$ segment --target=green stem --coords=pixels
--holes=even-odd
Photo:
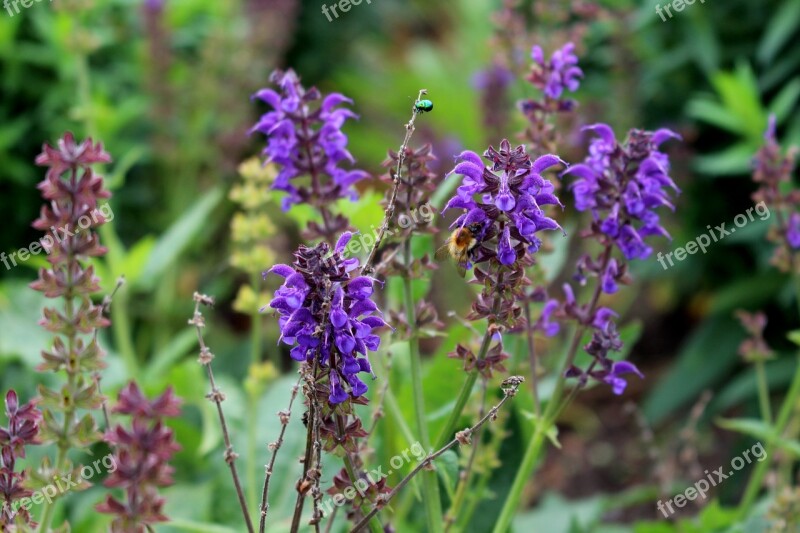
[[[478,371],[473,369],[468,375],[462,387],[453,409],[444,427],[437,440],[436,446],[437,450],[447,444],[452,438],[454,431],[468,400],[471,395],[478,376]],[[489,327],[483,337],[482,342],[477,355],[477,360],[484,360],[489,350],[492,336]],[[498,294],[493,305],[493,315],[497,313],[501,298]]]
[[[457,423],[472,392],[473,388],[478,376],[478,371],[474,370],[469,373],[465,382],[462,387],[453,410],[444,428],[437,441],[437,449],[442,447],[448,443],[451,439]],[[502,302],[502,292],[496,292],[487,328],[482,341],[477,357],[477,361],[483,361],[486,357],[491,343],[492,333],[490,326],[499,313]],[[501,288],[503,284],[504,272],[501,270],[498,274],[497,282],[496,286]]]
[[[739,507],[739,519],[745,518],[749,513],[761,488],[764,477],[771,462],[768,458],[772,457],[775,448],[774,437],[780,436],[785,430],[791,414],[800,395],[800,355],[798,355],[798,362],[792,383],[789,390],[779,411],[777,419],[773,428],[772,437],[768,440],[766,450],[766,459],[758,463],[755,470],[748,483],[741,503]]]
[[[59,476],[64,468],[69,448],[69,436],[71,429],[71,423],[74,417],[75,410],[74,405],[75,374],[77,370],[72,363],[76,340],[76,333],[75,329],[70,329],[67,340],[68,345],[67,382],[66,390],[69,396],[69,400],[64,412],[62,432],[57,443],[58,451],[54,471],[55,475]],[[66,266],[67,289],[64,295],[65,307],[64,312],[66,324],[74,323],[74,314],[72,264],[75,259],[71,252],[67,259]],[[45,503],[38,531],[47,533],[51,524],[55,507],[55,502],[48,499]],[[75,171],[73,171],[73,184],[75,179]]]
[[[346,471],[351,482],[351,486],[355,486],[356,481],[359,479],[349,453],[345,452],[343,459]],[[368,526],[373,533],[383,533],[384,529],[376,515],[369,520]],[[371,510],[368,500],[364,499],[362,501],[361,510],[366,516]],[[344,434],[344,426],[341,414],[337,415],[337,428],[340,434]]]
[[[425,412],[425,407],[418,333],[416,326],[416,317],[412,286],[409,269],[411,261],[410,237],[404,244],[405,261],[407,271],[403,278],[406,317],[410,332],[409,343],[411,378],[413,393],[413,403],[418,434],[421,445],[426,452],[430,453],[432,450]],[[422,473],[422,485],[424,502],[429,533],[437,533],[443,531],[442,526],[443,520],[437,475],[435,470],[427,470]]]
[[[772,416],[769,395],[769,390],[765,370],[765,364],[763,359],[759,358],[755,363],[757,379],[759,401],[762,419],[768,424],[772,425]]]
[[[516,475],[510,491],[494,529],[493,533],[505,533],[509,528],[521,497],[526,483],[535,468],[538,459],[543,445],[545,436],[549,425],[546,419],[541,419],[537,425],[533,436],[528,446]]]
[[[505,533],[510,528],[513,517],[519,505],[525,485],[534,472],[546,436],[550,428],[556,421],[560,413],[571,401],[577,393],[577,389],[563,402],[562,398],[566,387],[566,372],[573,365],[581,339],[587,327],[586,325],[579,325],[575,332],[562,368],[557,379],[555,389],[542,416],[538,421],[533,435],[526,449],[525,454],[518,470],[495,527],[492,533]],[[588,308],[587,316],[593,316],[602,293],[602,286],[599,280]],[[606,248],[602,256],[599,272],[605,272],[611,257],[612,245],[606,243]]]
[[[112,331],[116,346],[126,367],[129,376],[134,379],[138,376],[139,366],[136,355],[136,351],[132,341],[132,331],[129,313],[128,297],[129,293],[123,289],[119,293],[112,303],[113,309]],[[99,233],[107,235],[109,231],[113,231],[107,223],[99,228]],[[104,243],[109,242],[111,239],[102,238]]]
[[[456,519],[461,513],[461,508],[464,503],[467,491],[471,483],[472,479],[473,469],[481,442],[481,429],[479,428],[471,437],[472,443],[469,456],[465,467],[460,474],[459,480],[453,500],[445,517],[445,531],[448,532],[453,525]],[[485,377],[482,382],[482,397],[479,417],[482,418],[485,414],[485,410],[487,394],[487,385]]]

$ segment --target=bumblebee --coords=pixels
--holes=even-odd
[[[478,239],[478,235],[482,228],[482,224],[478,223],[474,223],[463,227],[457,228],[449,237],[446,243],[437,250],[434,256],[437,261],[444,261],[451,257],[456,263],[460,277],[465,277],[472,253],[480,243]]]

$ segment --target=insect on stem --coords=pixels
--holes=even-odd
[[[404,139],[399,151],[397,165],[393,177],[393,187],[391,195],[385,211],[384,218],[375,241],[361,269],[361,275],[367,275],[373,273],[375,269],[372,264],[394,214],[397,196],[402,180],[402,167],[405,161],[405,153],[411,138],[415,129],[414,124],[417,116],[424,112],[432,110],[434,104],[429,100],[422,100],[422,96],[427,94],[427,89],[421,89],[412,109],[412,115],[410,120],[405,126],[406,131]]]

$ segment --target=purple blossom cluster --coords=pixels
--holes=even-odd
[[[793,172],[795,168],[797,150],[793,148],[784,153],[777,138],[775,117],[771,115],[764,137],[764,143],[755,156],[754,165],[753,180],[759,187],[752,197],[755,202],[762,202],[777,212],[778,224],[768,233],[768,239],[777,245],[771,262],[783,271],[798,270],[796,253],[800,248],[800,213],[796,212],[800,204],[800,191],[785,185],[791,182]]]
[[[551,204],[563,206],[555,195],[553,184],[541,175],[543,171],[564,162],[555,155],[544,155],[532,161],[522,145],[512,149],[508,140],[502,140],[499,151],[491,146],[482,156],[490,162],[488,167],[476,152],[464,151],[458,157],[459,162],[450,173],[465,176],[454,197],[446,205],[443,212],[452,209],[464,209],[463,213],[453,223],[452,227],[464,227],[476,224],[481,228],[475,238],[480,244],[474,251],[474,262],[480,262],[495,258],[503,265],[512,266],[525,252],[537,252],[542,242],[536,235],[539,231],[561,229],[556,221],[546,216],[542,206]],[[485,244],[494,236],[498,237],[495,249],[490,248]]]
[[[598,307],[591,304],[578,304],[572,287],[568,284],[564,284],[563,289],[565,297],[563,302],[554,298],[546,300],[539,318],[532,328],[549,337],[555,336],[561,329],[560,321],[571,320],[593,332],[590,342],[583,347],[585,352],[592,356],[593,361],[585,372],[574,364],[566,370],[566,377],[579,379],[582,387],[590,378],[611,386],[614,393],[618,395],[622,394],[627,386],[627,382],[623,375],[632,374],[644,377],[635,365],[626,361],[614,361],[609,356],[610,352],[618,351],[624,346],[613,320],[618,314],[608,307]]]
[[[174,468],[168,462],[180,447],[175,441],[173,430],[165,425],[163,418],[179,416],[181,402],[170,388],[154,400],[148,400],[133,381],[119,392],[118,402],[112,412],[132,416],[130,429],[117,425],[106,432],[105,441],[112,445],[116,468],[104,482],[106,487],[124,489],[127,498],[120,500],[111,495],[95,508],[100,512],[115,515],[110,531],[114,533],[142,533],[152,530],[151,525],[169,520],[163,513],[164,500],[157,488],[172,485]]]
[[[668,156],[658,150],[661,144],[671,138],[681,138],[675,133],[664,128],[654,132],[631,130],[625,144],[618,143],[611,127],[603,123],[585,127],[599,135],[589,144],[589,154],[583,163],[572,166],[563,173],[577,177],[571,186],[578,211],[589,211],[593,214],[592,231],[594,235],[603,235],[612,240],[628,260],[645,259],[652,253],[652,248],[644,242],[646,238],[653,235],[670,236],[661,225],[656,209],[664,205],[674,211],[669,192],[679,193],[678,188],[668,174],[670,169]],[[619,269],[615,261],[608,264],[608,269]],[[613,289],[613,284],[606,284],[607,288]]]
[[[328,399],[331,404],[339,404],[351,397],[359,397],[367,391],[367,386],[358,376],[359,372],[373,373],[367,356],[369,351],[377,351],[381,339],[373,331],[387,325],[372,297],[375,278],[350,275],[360,266],[357,258],[344,259],[343,253],[353,234],[345,231],[332,251],[327,243],[323,242],[311,248],[302,245],[294,255],[296,260],[292,265],[275,265],[266,273],[275,273],[286,279],[283,284],[275,293],[275,297],[268,305],[279,313],[280,341],[293,347],[290,354],[294,360],[312,362],[316,359],[321,368],[328,369]]]
[[[579,78],[583,77],[583,72],[578,66],[578,57],[574,54],[575,45],[569,42],[561,48],[554,51],[549,60],[545,59],[543,50],[539,45],[532,46],[531,57],[535,63],[529,81],[542,90],[546,96],[552,99],[559,99],[565,91],[575,92],[579,87],[580,83]]]
[[[23,486],[26,477],[25,472],[16,472],[16,459],[25,457],[25,446],[38,444],[39,424],[43,415],[36,407],[34,401],[20,406],[16,392],[12,389],[7,392],[5,399],[5,411],[9,425],[0,428],[0,531],[24,531],[36,527],[26,507],[14,504],[30,496],[33,492]]]
[[[332,93],[324,97],[316,88],[305,89],[293,70],[284,71],[277,70],[271,74],[271,81],[277,85],[277,91],[269,88],[258,91],[254,96],[268,104],[273,109],[263,115],[251,131],[263,133],[267,138],[267,145],[263,152],[266,157],[266,162],[278,165],[280,169],[272,188],[288,193],[283,202],[283,210],[288,210],[293,204],[306,203],[319,207],[343,198],[357,199],[357,193],[353,185],[369,175],[362,170],[341,168],[343,162],[356,162],[347,148],[348,138],[341,130],[347,119],[358,118],[351,110],[340,106],[345,103],[352,104],[352,100],[339,93]],[[297,179],[307,175],[311,179],[309,184],[299,184]]]
[[[531,56],[533,62],[530,74],[526,79],[542,93],[536,97],[520,101],[519,108],[528,120],[525,136],[533,153],[546,153],[556,151],[560,141],[560,136],[553,119],[555,115],[574,112],[578,105],[575,100],[567,97],[565,93],[577,91],[583,73],[578,66],[578,59],[574,52],[575,46],[570,42],[554,52],[549,60],[545,59],[543,49],[539,45],[532,47]]]

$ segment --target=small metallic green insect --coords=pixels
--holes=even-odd
[[[414,107],[416,111],[420,113],[432,111],[433,107],[432,101],[426,99],[424,100],[419,100],[415,102]]]

